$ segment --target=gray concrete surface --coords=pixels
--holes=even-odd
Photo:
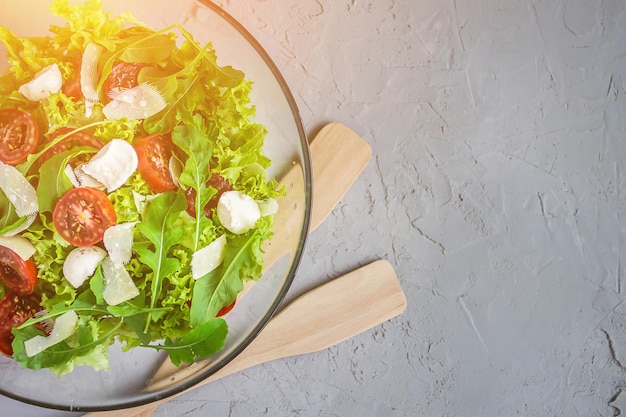
[[[293,91],[308,132],[312,135],[327,121],[341,121],[362,135],[373,146],[374,158],[335,211],[311,237],[291,297],[372,260],[382,258],[392,262],[410,303],[405,314],[353,339],[319,353],[272,362],[229,377],[171,401],[157,410],[154,417],[183,416],[372,416],[383,417],[444,416],[615,416],[626,411],[626,312],[624,280],[626,241],[626,2],[617,0],[496,1],[372,0],[269,0],[245,1],[225,0],[218,2],[256,36],[276,62]],[[1,398],[2,416],[72,416],[77,415],[29,407]]]

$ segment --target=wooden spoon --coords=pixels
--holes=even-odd
[[[205,380],[191,388],[190,390],[242,370],[273,360],[323,350],[352,337],[400,314],[405,310],[407,303],[405,296],[390,263],[384,260],[378,260],[309,291],[292,302],[274,317],[257,337],[250,343],[246,349],[220,370]],[[149,417],[157,406],[185,392],[153,403],[123,410],[90,413],[86,416],[115,417]]]
[[[310,231],[315,230],[331,212],[366,166],[371,157],[371,148],[361,137],[341,123],[334,122],[325,125],[310,143],[310,149],[314,190],[314,195],[311,213]],[[167,361],[158,371],[153,380],[161,379],[180,371]],[[287,185],[302,181],[299,167],[290,171],[281,179],[282,183]],[[270,265],[275,259],[283,254],[283,250],[276,245],[266,249],[265,263]],[[122,413],[118,411],[89,413],[84,416],[94,416],[132,416],[129,409]],[[276,222],[283,224],[290,222],[289,211],[278,211]],[[154,403],[143,406],[156,408]],[[151,411],[146,414],[141,414],[142,417],[151,415]],[[299,190],[303,185],[295,185]]]

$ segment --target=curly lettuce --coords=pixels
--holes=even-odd
[[[0,108],[14,108],[31,112],[42,129],[43,143],[38,151],[17,167],[36,187],[40,210],[38,220],[23,234],[36,248],[34,258],[39,270],[37,292],[41,295],[43,312],[14,329],[14,358],[24,366],[35,369],[48,368],[60,375],[82,364],[105,370],[108,365],[107,349],[112,343],[121,342],[124,349],[145,347],[167,351],[174,363],[189,362],[209,355],[222,348],[228,329],[224,320],[216,316],[222,307],[232,304],[246,281],[260,279],[263,267],[262,245],[272,234],[273,220],[271,216],[262,217],[250,232],[238,235],[228,232],[216,218],[206,217],[202,208],[217,192],[207,183],[212,173],[218,173],[238,190],[257,200],[274,198],[283,192],[275,180],[267,178],[266,170],[271,162],[262,152],[266,129],[254,120],[255,108],[250,99],[253,84],[242,71],[229,66],[220,66],[211,44],[199,45],[183,27],[176,25],[160,30],[151,29],[126,12],[116,16],[102,10],[102,0],[91,0],[71,6],[68,0],[54,0],[51,10],[68,22],[63,26],[51,26],[49,36],[37,38],[19,37],[0,26],[0,42],[7,46],[9,67],[0,77]],[[159,194],[153,192],[138,172],[130,177],[122,187],[108,194],[119,223],[134,223],[132,257],[126,267],[140,295],[117,305],[107,305],[104,299],[105,278],[101,267],[81,286],[74,288],[63,276],[64,261],[73,248],[57,235],[51,218],[55,204],[73,185],[64,170],[73,160],[92,156],[97,150],[83,146],[64,150],[42,164],[40,158],[44,152],[59,143],[61,138],[50,140],[51,134],[61,127],[84,129],[106,143],[116,138],[132,143],[138,138],[153,134],[170,134],[176,149],[174,162],[180,165],[177,189]],[[36,104],[25,99],[15,90],[42,68],[57,63],[65,81],[76,76],[85,46],[92,42],[103,46],[98,87],[102,86],[116,61],[144,64],[137,81],[149,83],[157,88],[167,103],[164,110],[143,120],[106,120],[100,103],[96,104],[90,116],[86,116],[84,101],[68,95],[62,90]],[[43,332],[34,324],[43,320],[52,320],[71,309],[78,314],[79,324],[76,332],[61,343],[31,357],[25,354],[24,341]],[[190,269],[192,254],[226,234],[225,260],[218,268],[195,280]],[[0,232],[19,221],[6,198],[0,192]],[[187,213],[187,198],[194,198],[195,213]]]

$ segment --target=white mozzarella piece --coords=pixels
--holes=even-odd
[[[26,98],[33,101],[40,101],[50,96],[50,94],[58,92],[61,89],[63,80],[60,70],[56,63],[45,67],[37,73],[33,79],[27,83],[19,87],[18,91]]]
[[[65,279],[69,282],[76,288],[80,287],[86,279],[92,276],[100,263],[107,255],[106,251],[97,246],[86,246],[73,249],[66,258],[63,265],[63,272]]]
[[[217,214],[220,221],[226,229],[235,234],[240,234],[248,231],[253,228],[257,221],[261,216],[260,210],[256,201],[249,196],[238,191],[227,191],[222,194],[218,202],[217,209]]]

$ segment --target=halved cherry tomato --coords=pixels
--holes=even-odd
[[[205,206],[203,210],[206,217],[212,217],[212,212],[217,206],[220,196],[227,191],[232,191],[232,187],[229,181],[227,180],[219,174],[213,173],[206,183],[206,187],[211,187],[216,189],[217,193],[212,196]],[[195,217],[195,203],[196,193],[194,189],[188,188],[185,194],[187,202],[187,211],[190,215]]]
[[[217,317],[221,317],[225,315],[233,309],[236,303],[236,300],[229,304],[231,305],[225,306],[221,309],[219,311],[216,316]]]
[[[72,69],[69,75],[67,80],[64,81],[61,90],[65,95],[77,101],[83,98],[83,96],[80,81],[81,64],[82,62],[81,58],[77,58],[70,61]]]
[[[12,165],[16,165],[25,161],[28,155],[35,151],[39,141],[39,130],[35,120],[32,115],[24,111],[13,109],[0,109],[0,161]]]
[[[10,290],[19,295],[26,295],[33,292],[36,284],[38,271],[32,257],[25,261],[15,252],[9,248],[0,245],[0,283]]]
[[[71,75],[63,84],[61,90],[66,96],[72,98],[76,101],[80,100],[83,96],[80,81],[80,74],[76,73]]]
[[[150,187],[154,191],[158,193],[176,189],[177,187],[172,178],[169,165],[173,152],[174,146],[169,135],[156,134],[150,136],[144,137],[134,142],[133,146],[138,156],[138,169],[142,177]]]
[[[114,64],[109,74],[103,84],[103,92],[107,101],[110,97],[111,92],[119,89],[132,88],[138,86],[138,79],[139,71],[145,66],[142,64],[125,62],[121,61]]]
[[[41,155],[40,160],[43,163],[53,156],[77,146],[87,146],[97,149],[103,148],[103,143],[90,132],[83,130],[76,130],[65,127],[56,131],[51,135],[49,140],[52,141],[62,135],[70,134],[62,139]]]
[[[236,303],[236,300],[229,305],[225,306],[219,310],[216,316],[217,317],[221,317],[225,315],[231,311],[234,307]],[[188,307],[191,307],[192,301],[188,299],[186,303]]]
[[[86,246],[94,244],[102,240],[106,229],[116,224],[117,218],[114,208],[104,192],[94,188],[84,187],[78,187],[70,190],[58,201],[53,212],[53,223],[58,233],[69,243],[76,246]]]
[[[24,296],[20,296],[13,292],[8,292],[4,298],[0,302],[0,353],[4,354],[12,357],[13,351],[11,344],[14,338],[11,329],[20,325],[33,316],[43,308],[40,305],[40,297],[36,294],[31,294]]]

